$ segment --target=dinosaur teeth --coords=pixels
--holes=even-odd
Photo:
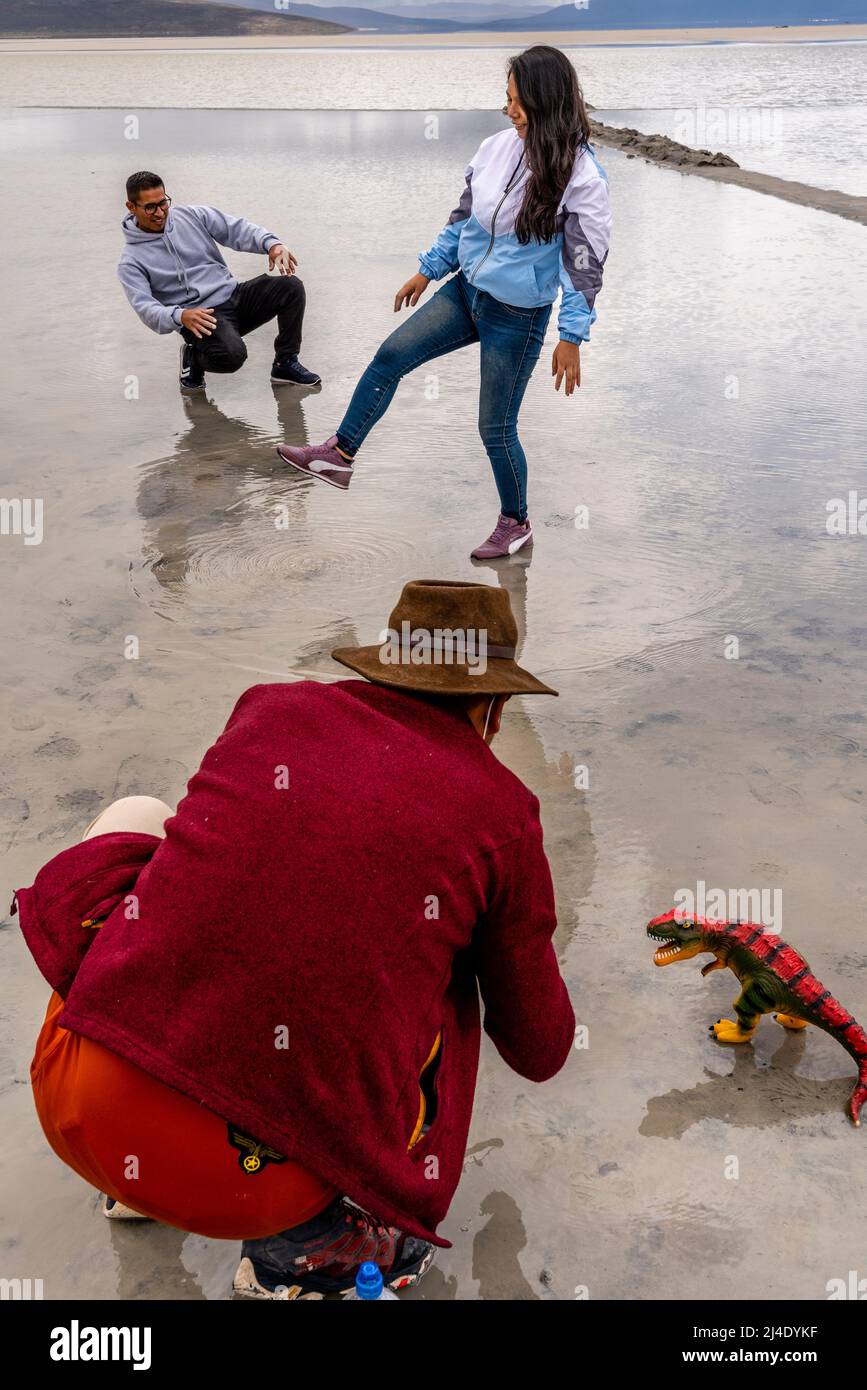
[[[656,952],[655,956],[658,961],[668,960],[680,954],[681,948],[679,943],[669,941],[661,945]]]
[[[656,947],[654,959],[657,964],[662,964],[680,956],[684,948],[682,943],[672,938],[661,939],[657,937],[652,937],[650,931],[646,934],[653,940]]]

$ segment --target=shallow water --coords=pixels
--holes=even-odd
[[[436,39],[393,47],[338,46],[316,48],[150,49],[145,39],[135,50],[57,50],[25,48],[19,51],[0,50],[0,85],[6,106],[116,106],[130,111],[163,106],[298,109],[495,109],[502,105],[505,67],[512,48],[494,43],[472,48],[437,46]],[[575,63],[588,100],[598,107],[677,108],[701,101],[709,105],[778,107],[849,106],[864,102],[867,42],[743,43],[599,47],[563,46]]]
[[[597,108],[598,119],[670,135],[688,145],[725,151],[745,168],[859,195],[867,191],[864,155],[864,111],[867,104],[867,43],[858,41],[808,43],[746,43],[566,49],[577,68],[587,100]],[[0,90],[8,107],[115,107],[124,121],[135,116],[146,133],[151,111],[169,101],[181,107],[292,110],[478,110],[493,114],[502,103],[508,48],[490,46],[474,49],[442,47],[433,42],[389,48],[350,47],[149,50],[144,40],[135,51],[0,51]],[[191,117],[177,116],[176,129],[183,150]]]
[[[824,1034],[788,1036],[767,1020],[752,1047],[734,1055],[705,1031],[735,996],[729,976],[700,980],[697,964],[655,971],[642,926],[700,878],[710,885],[782,889],[783,931],[863,1024],[867,1010],[867,955],[863,934],[867,637],[864,538],[827,535],[826,502],[864,484],[864,332],[863,228],[835,218],[606,153],[617,228],[577,398],[554,394],[543,358],[528,391],[521,427],[530,460],[535,552],[499,566],[472,566],[467,553],[493,524],[497,502],[476,428],[478,353],[470,348],[411,376],[364,449],[348,495],[285,474],[272,445],[330,434],[364,362],[397,321],[390,301],[456,200],[466,159],[498,122],[488,114],[443,113],[433,141],[420,114],[152,112],[132,148],[116,111],[7,114],[0,128],[16,200],[6,211],[5,426],[18,447],[5,466],[4,495],[44,498],[43,544],[0,536],[1,632],[5,662],[2,890],[8,897],[116,795],[145,791],[174,802],[246,685],[310,672],[340,679],[330,648],[374,638],[408,577],[474,578],[507,586],[525,635],[521,661],[560,689],[560,699],[513,701],[497,751],[539,794],[559,904],[558,954],[590,1043],[544,1088],[520,1080],[485,1046],[466,1173],[443,1231],[453,1242],[416,1298],[571,1298],[585,1284],[593,1297],[825,1297],[825,1283],[863,1265],[867,1180],[862,1139],[842,1114],[854,1067]],[[309,298],[302,359],[323,374],[323,389],[307,395],[269,386],[270,335],[260,330],[240,375],[213,379],[207,400],[182,401],[175,388],[176,344],[139,326],[114,279],[124,175],[143,162],[159,168],[177,200],[211,200],[272,226],[296,253]],[[238,1247],[155,1227],[119,1230],[96,1217],[93,1192],[49,1152],[34,1116],[26,1071],[47,994],[13,920],[2,929],[3,1274],[44,1278],[46,1296],[227,1298]],[[59,207],[74,210],[69,236],[42,241]],[[255,257],[230,256],[244,277],[263,268]],[[792,1259],[791,1212],[799,1212],[798,1259]],[[139,660],[123,658],[128,636],[139,638]],[[728,1155],[740,1160],[739,1180],[724,1177]]]

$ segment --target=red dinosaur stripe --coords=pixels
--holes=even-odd
[[[793,948],[786,943],[782,943],[781,949],[774,959],[773,968],[774,973],[787,984],[798,977],[802,977],[809,968],[801,955]]]

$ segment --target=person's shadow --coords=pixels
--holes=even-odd
[[[554,943],[561,960],[579,926],[579,905],[587,899],[595,876],[596,854],[589,800],[576,777],[584,753],[583,734],[579,721],[575,722],[576,740],[574,754],[563,754],[555,763],[547,755],[535,718],[553,698],[540,696],[511,700],[504,711],[502,726],[495,745],[496,754],[541,798],[546,853],[551,861],[557,904],[558,926]],[[516,659],[520,665],[527,632],[527,602],[530,555],[517,565],[521,552],[509,562],[491,561],[492,578],[479,577],[480,582],[494,583],[508,592],[518,631]]]

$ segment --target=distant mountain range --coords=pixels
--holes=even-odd
[[[429,6],[395,0],[392,12],[347,4],[287,3],[281,0],[139,0],[132,4],[127,0],[2,0],[0,7],[0,37],[181,36],[335,34],[350,31],[387,34],[541,32],[594,30],[739,27],[867,22],[867,0],[587,0],[587,9],[570,3],[541,9],[510,0],[432,0]]]
[[[433,17],[477,30],[514,28],[567,29],[648,28],[697,26],[702,27],[737,27],[773,24],[785,25],[840,22],[867,22],[867,0],[657,0],[590,0],[583,10],[571,2],[554,7],[511,0],[501,5],[460,0],[435,0],[428,5],[419,0],[414,4],[386,3],[378,7],[380,15],[397,15],[402,19],[420,21]],[[305,10],[334,12],[330,0],[308,0]],[[273,0],[240,0],[256,8],[273,9]],[[292,13],[301,7],[290,2],[287,12]],[[342,12],[350,12],[353,6],[346,6]]]
[[[578,9],[572,4],[565,4],[525,19],[496,19],[481,26],[488,31],[514,30],[625,29],[651,29],[697,27],[737,27],[779,25],[798,25],[839,22],[867,22],[867,0],[658,0],[657,4],[645,0],[589,0],[587,9]]]
[[[331,35],[345,32],[347,26],[335,24],[317,11],[313,17],[298,17],[286,13],[276,14],[269,4],[267,14],[246,4],[211,3],[207,0],[137,0],[133,5],[127,0],[0,0],[0,37],[200,37],[254,35],[318,34]]]
[[[438,17],[425,18],[405,17],[359,6],[303,3],[288,3],[285,8],[280,0],[280,8],[276,10],[273,0],[234,0],[258,12],[267,12],[271,15],[302,17],[312,21],[325,18],[332,23],[360,31],[388,34],[436,34],[451,33],[477,27],[477,25]]]
[[[735,27],[814,24],[836,22],[867,22],[867,0],[654,0],[589,0],[586,10],[569,3],[552,8],[535,8],[525,5],[508,6],[507,11],[485,19],[483,6],[456,0],[437,4],[373,8],[327,3],[287,3],[285,10],[281,1],[280,14],[322,18],[363,31],[386,33],[508,32],[541,32],[610,29],[708,27]],[[274,0],[234,0],[257,10],[275,13]]]
[[[333,0],[278,0],[279,10],[274,0],[228,0],[263,12],[302,15],[313,18],[326,15],[331,21],[346,24],[357,29],[388,33],[443,33],[484,29],[496,20],[505,20],[508,28],[513,20],[519,23],[550,11],[550,5],[526,3],[516,0],[511,3],[479,3],[475,0],[433,0],[429,3],[387,4],[373,8],[349,4],[335,4]]]
[[[533,12],[547,10],[552,6],[544,0],[479,0],[428,0],[389,0],[378,7],[381,11],[405,18],[442,18],[456,20],[460,22],[493,20],[511,14],[527,15]]]

